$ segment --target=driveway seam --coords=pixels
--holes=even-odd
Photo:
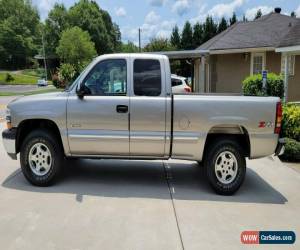
[[[166,180],[168,187],[171,200],[174,214],[177,227],[181,244],[183,250],[185,249],[184,246],[183,240],[181,232],[179,225],[179,222],[175,206],[174,198],[173,195],[174,189],[175,188],[171,187],[171,183],[170,181],[172,178],[172,174],[170,170],[170,167],[167,162],[166,164],[163,160],[162,164],[163,162],[164,171]]]

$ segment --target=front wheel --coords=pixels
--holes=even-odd
[[[218,140],[212,143],[208,149],[205,158],[204,163],[206,170],[208,179],[210,184],[213,188],[218,194],[227,195],[231,195],[239,189],[243,182],[245,177],[246,171],[246,161],[239,144],[233,140],[228,139],[224,139]]]
[[[29,182],[34,185],[39,186],[47,186],[51,185],[58,176],[62,167],[64,156],[63,158],[62,148],[57,139],[55,135],[48,131],[41,130],[37,130],[32,132],[27,136],[22,145],[20,152],[20,158],[21,168],[24,175]]]

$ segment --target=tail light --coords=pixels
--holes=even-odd
[[[280,134],[281,129],[282,117],[282,106],[281,102],[278,102],[276,108],[276,113],[275,128],[275,134]]]
[[[191,92],[191,88],[187,86],[188,87],[184,87],[185,92]]]

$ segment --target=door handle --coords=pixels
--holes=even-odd
[[[118,113],[127,113],[128,111],[128,106],[126,105],[117,105],[116,110]]]

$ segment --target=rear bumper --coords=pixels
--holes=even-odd
[[[282,155],[284,152],[285,147],[284,149],[285,142],[284,138],[280,138],[277,145],[275,152],[275,156]]]
[[[7,153],[12,159],[17,160],[16,146],[15,141],[16,143],[16,138],[17,130],[15,129],[7,129],[2,132],[2,134],[3,144],[5,149]]]

